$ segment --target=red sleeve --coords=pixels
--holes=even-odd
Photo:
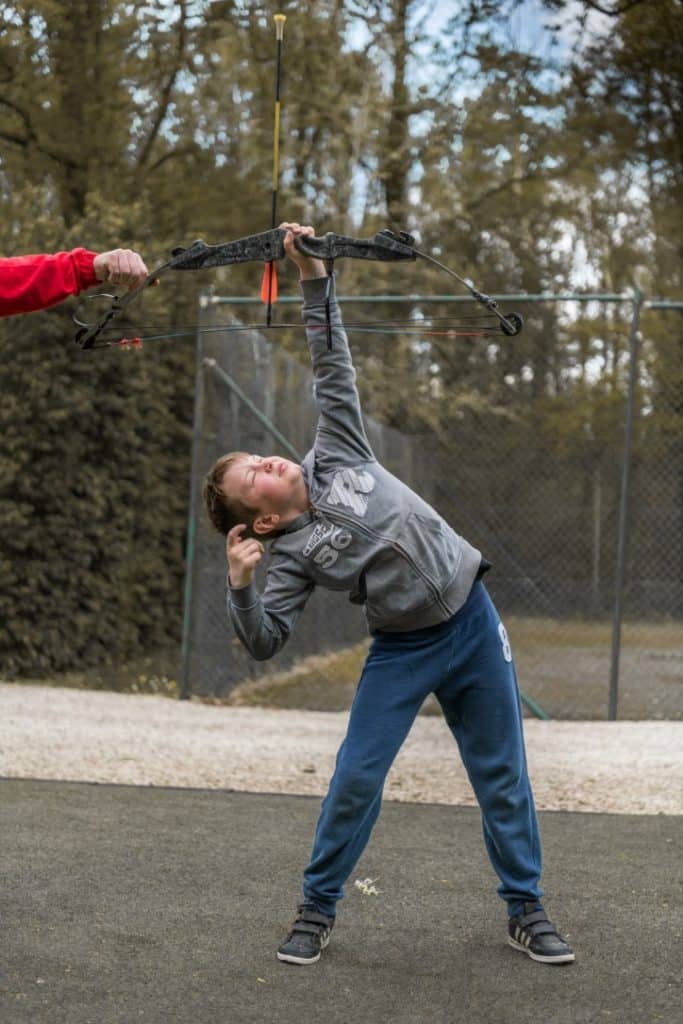
[[[69,252],[62,252],[52,255],[31,255],[0,259],[0,317],[33,311],[51,306],[98,283],[94,270],[95,253],[82,248],[78,248]]]

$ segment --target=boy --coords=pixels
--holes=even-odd
[[[354,700],[347,731],[318,821],[311,860],[304,873],[303,898],[290,934],[276,954],[282,962],[314,964],[329,940],[343,886],[362,853],[378,815],[386,775],[425,698],[434,692],[455,738],[482,811],[485,843],[509,912],[508,943],[540,962],[558,964],[573,961],[575,955],[547,918],[540,901],[541,851],[533,799],[527,775],[517,682],[506,632],[480,579],[491,566],[428,505],[377,463],[365,434],[348,343],[332,291],[332,346],[328,345],[325,316],[326,275],[323,264],[300,253],[294,246],[294,236],[314,234],[311,228],[287,223],[286,252],[299,268],[304,298],[303,317],[312,358],[319,418],[314,446],[300,466],[282,458],[233,453],[219,459],[205,480],[205,500],[211,521],[227,538],[229,612],[238,635],[254,658],[270,658],[283,646],[315,585],[348,592],[351,601],[363,604],[373,639]],[[259,597],[252,579],[267,540],[273,545],[265,590]]]

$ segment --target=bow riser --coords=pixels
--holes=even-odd
[[[173,249],[173,258],[168,265],[170,270],[199,270],[251,261],[270,262],[285,258],[284,239],[286,233],[284,229],[275,229],[226,243],[210,246],[199,239],[186,249]],[[295,247],[305,255],[327,261],[333,261],[340,258],[352,258],[385,262],[400,261],[415,261],[417,256],[413,248],[391,235],[380,232],[368,240],[329,232],[319,237],[296,237]]]

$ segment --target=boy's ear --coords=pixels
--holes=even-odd
[[[252,531],[259,535],[263,535],[275,530],[280,520],[279,514],[275,513],[270,513],[257,516],[252,525]]]

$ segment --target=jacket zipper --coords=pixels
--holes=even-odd
[[[377,539],[389,545],[402,556],[411,567],[416,575],[423,580],[437,603],[442,610],[450,615],[450,610],[442,599],[438,588],[431,578],[422,571],[405,549],[400,544],[373,531],[342,512],[329,513],[327,509],[320,509],[316,507],[315,511],[327,516],[334,522],[335,518],[353,526],[372,539]]]

